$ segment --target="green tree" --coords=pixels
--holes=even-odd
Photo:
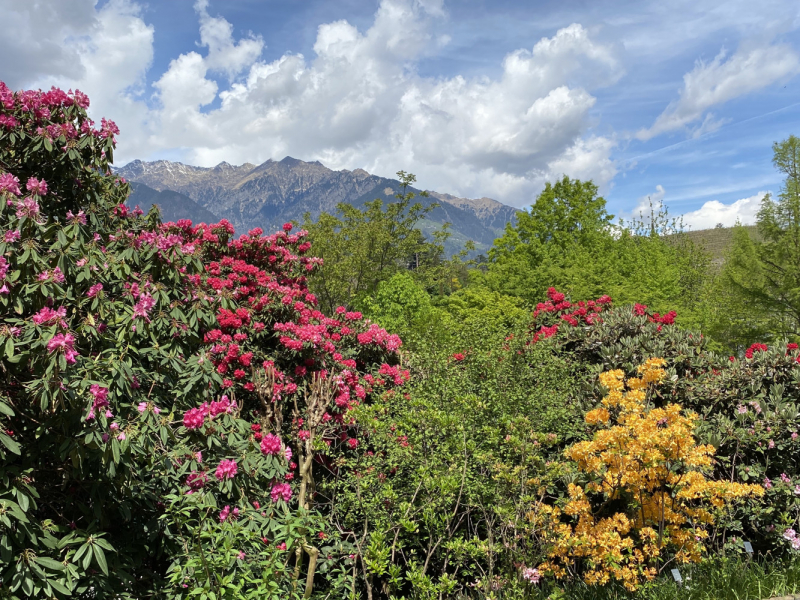
[[[515,224],[509,224],[490,252],[491,263],[484,283],[498,292],[515,295],[533,303],[542,298],[549,287],[553,286],[579,297],[598,297],[607,293],[619,302],[642,302],[657,310],[682,309],[682,314],[692,310],[700,291],[708,260],[704,253],[681,235],[680,220],[670,219],[664,207],[653,207],[649,216],[626,223],[612,224],[613,216],[607,212],[605,202],[594,183],[564,178],[552,185],[548,183],[529,211],[521,213]]]
[[[758,229],[764,241],[755,243],[744,230],[737,232],[722,276],[731,305],[730,310],[734,316],[717,324],[720,335],[739,345],[746,345],[752,341],[800,336],[800,139],[791,134],[785,141],[773,143],[773,164],[786,177],[776,198],[768,194],[763,199],[757,218]]]
[[[310,287],[318,297],[323,308],[331,311],[340,305],[362,309],[368,307],[370,299],[374,300],[380,283],[388,280],[398,273],[410,271],[423,288],[437,295],[442,295],[460,287],[460,281],[466,278],[466,264],[462,260],[472,245],[448,261],[444,256],[444,245],[449,236],[449,224],[434,232],[431,239],[426,239],[419,227],[424,219],[437,205],[410,204],[416,195],[407,188],[417,180],[413,174],[398,171],[402,189],[395,197],[398,201],[385,204],[379,199],[366,203],[363,210],[345,203],[337,205],[337,215],[322,213],[315,223],[306,213],[304,227],[308,231],[314,254],[323,260],[323,265],[310,278]],[[421,192],[420,196],[427,197],[427,192]]]

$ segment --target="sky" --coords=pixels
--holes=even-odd
[[[528,207],[547,183],[564,176],[595,181],[615,216],[631,217],[650,201],[664,205],[693,229],[753,222],[763,194],[780,192],[781,177],[772,164],[772,144],[800,131],[800,4],[795,0],[670,0],[261,0],[0,0],[0,79],[13,88],[78,88],[91,96],[90,116],[112,118],[121,128],[115,162],[166,159],[201,166],[254,163],[291,156],[337,169],[360,169],[391,178],[399,169],[416,174],[418,187],[468,197],[490,197],[517,207]]]

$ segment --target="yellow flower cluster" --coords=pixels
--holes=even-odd
[[[615,578],[631,591],[655,576],[666,554],[680,563],[698,562],[701,558],[708,527],[714,520],[714,509],[723,507],[731,500],[764,493],[762,486],[708,480],[705,474],[712,463],[714,447],[695,444],[693,433],[697,415],[674,404],[659,409],[648,405],[646,392],[665,378],[664,360],[652,357],[638,368],[638,377],[626,379],[620,369],[600,374],[600,381],[608,391],[601,406],[587,413],[584,420],[589,424],[602,426],[592,440],[573,445],[565,452],[592,481],[584,486],[569,485],[569,499],[562,511],[552,508],[547,517],[552,524],[550,540],[552,545],[548,560],[540,567],[560,578],[575,570],[582,570],[586,583],[602,585]]]

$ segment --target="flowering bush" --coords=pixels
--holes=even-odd
[[[156,212],[146,216],[124,205],[130,187],[109,171],[117,126],[105,119],[97,129],[85,112],[89,101],[81,92],[12,91],[0,83],[0,342],[4,351],[0,390],[0,580],[12,597],[91,595],[106,597],[249,597],[310,595],[324,571],[328,586],[347,587],[352,540],[330,528],[330,500],[314,495],[322,479],[339,475],[337,459],[360,451],[361,431],[350,416],[351,409],[404,382],[408,373],[397,365],[400,339],[342,307],[331,316],[320,313],[305,278],[321,261],[309,255],[310,244],[288,223],[280,233],[264,237],[259,229],[232,241],[230,224],[161,223]]]
[[[548,560],[539,568],[562,579],[570,569],[579,568],[587,583],[604,585],[613,577],[633,592],[643,580],[653,579],[661,566],[673,560],[679,563],[700,562],[708,529],[714,522],[715,510],[736,499],[764,494],[760,486],[710,480],[705,476],[711,471],[713,447],[694,443],[693,431],[697,416],[675,404],[656,409],[647,405],[647,389],[665,378],[663,359],[650,359],[638,368],[639,376],[625,380],[623,372],[618,370],[604,373],[599,378],[608,392],[601,406],[585,414],[587,423],[606,427],[596,432],[593,439],[573,445],[565,453],[589,479],[583,486],[573,483],[569,485],[569,499],[562,509],[542,510],[556,525],[552,535],[553,544]]]
[[[666,377],[652,393],[651,401],[657,408],[676,403],[699,414],[696,431],[700,441],[715,447],[714,477],[744,484],[759,483],[765,487],[765,495],[735,505],[733,514],[719,520],[708,541],[720,551],[731,550],[742,552],[744,540],[751,541],[758,552],[778,552],[792,547],[781,535],[788,528],[800,528],[800,496],[794,493],[800,481],[800,429],[797,425],[800,409],[800,366],[797,344],[754,344],[739,357],[720,355],[710,350],[703,335],[678,327],[675,314],[657,315],[641,305],[615,306],[608,302],[593,323],[566,324],[560,315],[572,313],[575,305],[563,298],[559,308],[549,307],[534,314],[529,341],[544,327],[561,323],[546,344],[556,355],[570,357],[574,375],[585,391],[584,402],[588,411],[604,396],[597,374],[618,368],[631,376],[648,356],[664,357]]]

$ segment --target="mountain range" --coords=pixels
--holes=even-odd
[[[286,221],[302,222],[305,212],[315,219],[323,212],[335,213],[337,204],[346,203],[362,208],[364,203],[378,198],[387,203],[392,201],[402,186],[398,180],[373,175],[362,169],[336,171],[325,167],[319,161],[309,162],[287,157],[279,161],[269,160],[258,166],[248,163],[236,166],[223,162],[214,167],[204,168],[163,160],[148,162],[135,160],[114,171],[132,183],[133,191],[127,202],[131,206],[138,205],[146,211],[155,203],[160,207],[164,221],[188,218],[196,222],[214,222],[224,218],[235,226],[238,234],[260,226],[266,233],[277,229]],[[430,191],[428,198],[419,196],[413,201],[425,205],[438,204],[418,226],[427,235],[447,222],[451,224],[451,237],[447,245],[448,252],[460,249],[467,240],[475,241],[478,251],[485,251],[502,232],[506,224],[515,218],[518,210],[489,198],[471,199]],[[408,188],[419,195],[420,189]]]

